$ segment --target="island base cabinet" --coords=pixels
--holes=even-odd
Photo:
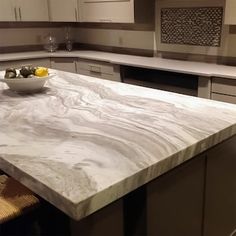
[[[119,200],[114,203],[113,203],[97,212],[85,218],[80,221],[77,221],[71,220],[71,236],[124,236],[123,215],[123,200]]]
[[[205,207],[205,217],[204,236],[236,236],[236,136],[210,150],[208,153],[207,162],[206,188]]]
[[[170,172],[158,178],[147,185],[147,236],[202,236],[203,205],[205,166],[205,155],[201,155],[188,162],[176,168]]]

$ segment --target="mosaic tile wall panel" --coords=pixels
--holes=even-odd
[[[201,46],[206,46],[219,47],[221,42],[222,23],[223,17],[223,7],[196,7],[192,8],[161,8],[161,42],[169,44],[181,44]]]

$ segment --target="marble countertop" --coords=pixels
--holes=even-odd
[[[154,57],[150,57],[136,56],[105,52],[95,51],[88,51],[83,50],[79,51],[74,51],[70,52],[64,51],[59,51],[55,53],[50,53],[42,51],[35,52],[13,53],[4,54],[0,54],[0,63],[4,61],[20,60],[27,59],[47,58],[66,57],[72,57],[85,59],[89,59],[108,62],[115,64],[146,68],[162,70],[181,73],[190,74],[201,76],[212,77],[219,77],[232,79],[236,79],[236,67],[231,66],[219,65],[211,63],[206,63],[186,61],[165,59],[161,58]]]
[[[0,169],[12,176],[74,219],[79,220],[109,204],[189,159],[236,134],[236,106],[224,103],[151,89],[64,72],[52,71],[57,74],[53,79],[49,80],[44,91],[33,95],[19,95],[10,91],[4,83],[0,83]]]

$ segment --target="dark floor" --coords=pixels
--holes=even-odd
[[[13,220],[4,224],[0,225],[0,236],[70,236],[69,222],[69,218],[64,214],[52,206],[46,203],[43,203],[40,208],[36,209],[32,212],[28,213]]]

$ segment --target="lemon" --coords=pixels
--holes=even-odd
[[[48,76],[48,68],[42,67],[38,67],[35,71],[35,75],[39,77],[43,77]]]

